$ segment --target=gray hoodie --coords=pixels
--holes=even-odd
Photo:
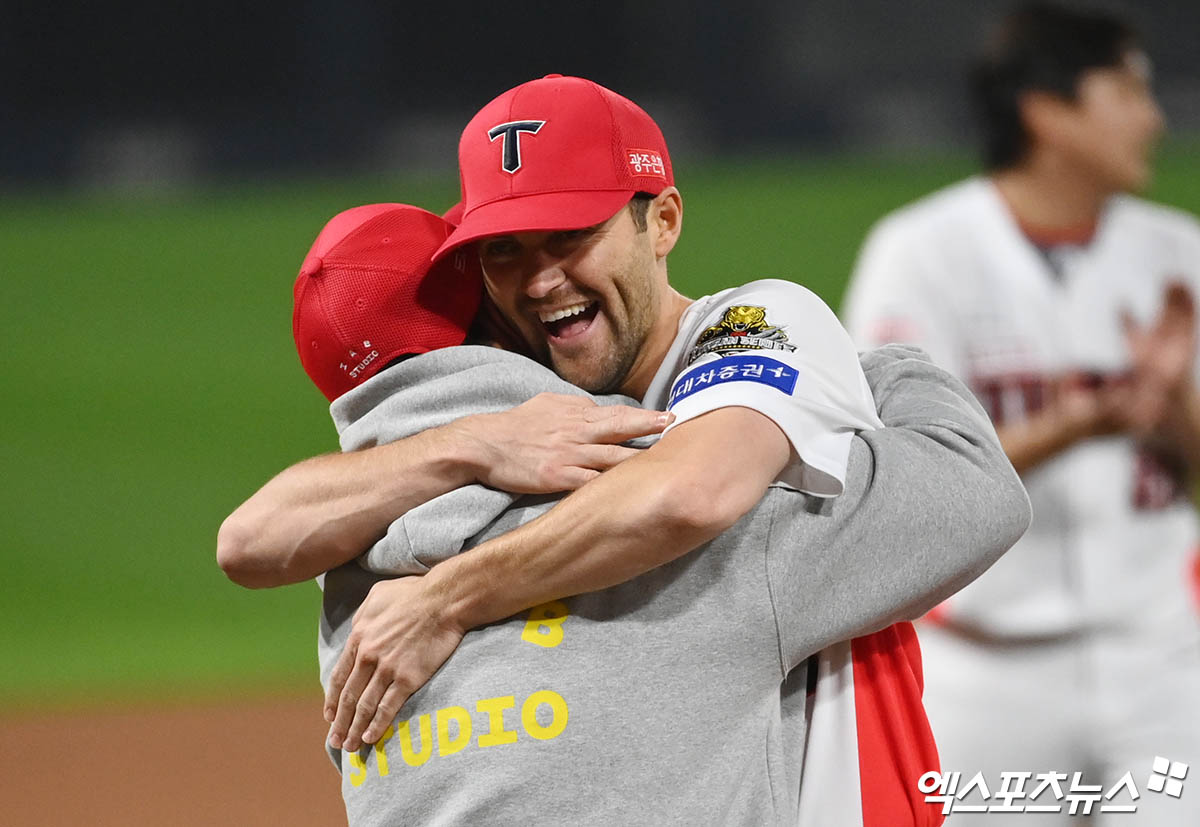
[[[737,525],[691,554],[617,587],[557,601],[469,633],[456,653],[407,703],[380,743],[353,754],[336,753],[350,825],[538,823],[553,820],[579,824],[795,824],[808,724],[805,704],[797,702],[810,656],[828,645],[917,616],[983,572],[1028,527],[1028,501],[985,416],[967,389],[915,350],[893,346],[862,355],[862,364],[886,428],[855,436],[843,495],[823,501],[774,485]],[[510,408],[543,391],[583,393],[527,359],[495,349],[461,347],[415,357],[389,369],[337,401],[332,408],[345,450],[386,442],[468,414]],[[327,573],[319,648],[323,684],[344,645],[354,611],[374,583],[387,575],[413,573],[535,517],[553,505],[553,498],[523,498],[470,485],[409,512],[360,560]]]

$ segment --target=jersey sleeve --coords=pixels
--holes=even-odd
[[[903,222],[885,219],[871,231],[861,249],[848,286],[841,314],[853,340],[859,348],[868,349],[891,343],[909,344],[922,348],[936,363],[962,377],[965,365],[955,334],[959,320],[951,305],[951,285],[938,286],[943,265],[938,261],[942,251],[936,238],[927,238],[922,228]]]
[[[722,407],[753,408],[771,419],[787,435],[796,456],[777,480],[784,486],[825,498],[841,494],[851,437],[856,430],[882,427],[851,340],[831,310],[819,297],[795,283],[779,280],[761,280],[729,292],[700,321],[688,346],[687,364],[672,383],[667,408],[677,416],[672,427]]]

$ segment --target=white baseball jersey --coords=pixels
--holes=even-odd
[[[642,401],[646,407],[669,410],[677,415],[672,428],[712,410],[733,406],[753,408],[773,420],[787,436],[799,461],[788,464],[777,482],[820,498],[841,494],[852,432],[882,427],[853,343],[833,312],[812,292],[792,282],[767,278],[699,299],[687,309],[680,320],[678,333]]]
[[[1188,215],[1131,197],[1113,197],[1088,245],[1041,251],[1025,238],[991,181],[974,177],[932,195],[887,217],[873,230],[863,249],[847,297],[845,316],[852,335],[864,347],[891,341],[915,342],[970,385],[997,425],[1019,421],[1042,406],[1051,380],[1066,373],[1113,374],[1130,367],[1120,315],[1126,310],[1143,325],[1158,314],[1164,289],[1171,280],[1184,280],[1200,297],[1200,225]],[[1034,522],[1024,538],[986,574],[943,606],[945,620],[994,636],[1044,637],[1097,628],[1148,624],[1196,634],[1192,566],[1198,535],[1196,516],[1185,492],[1153,457],[1127,436],[1086,440],[1028,472],[1024,479],[1034,507]]]
[[[1035,514],[1029,532],[988,571],[941,606],[921,632],[926,678],[925,701],[946,772],[979,773],[995,790],[1003,772],[1080,772],[1107,791],[1128,771],[1141,791],[1135,824],[1188,825],[1200,823],[1200,798],[1157,795],[1147,782],[1153,761],[1200,762],[1200,622],[1197,618],[1197,517],[1186,493],[1148,452],[1127,436],[1083,440],[1023,475]],[[1053,379],[1071,372],[1107,374],[1125,371],[1130,365],[1121,319],[1124,310],[1144,325],[1159,312],[1165,285],[1183,279],[1200,296],[1200,230],[1192,217],[1130,197],[1113,198],[1087,244],[1040,249],[1025,237],[990,180],[973,177],[885,217],[871,233],[860,256],[844,308],[849,329],[862,347],[895,340],[919,344],[969,384],[998,425],[1020,421],[1042,407]],[[1042,796],[1037,804],[1054,806],[1057,796]],[[991,805],[977,796],[966,804]]]

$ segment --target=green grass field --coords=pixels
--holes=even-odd
[[[324,400],[308,383],[293,352],[290,325],[292,279],[312,238],[329,216],[352,204],[398,199],[442,210],[456,197],[456,183],[446,179],[307,182],[119,199],[37,193],[0,196],[0,249],[4,254],[0,315],[5,345],[0,377],[6,390],[0,457],[5,518],[0,540],[6,597],[0,634],[0,696],[10,706],[85,699],[205,695],[316,684],[315,651],[318,593],[314,584],[251,593],[227,582],[214,563],[215,534],[223,517],[275,472],[303,457],[337,448]],[[806,283],[836,307],[859,241],[882,213],[971,170],[969,158],[947,159],[848,158],[788,161],[776,159],[676,168],[687,200],[684,238],[671,259],[672,278],[683,292],[695,296],[765,275]],[[1200,147],[1178,146],[1163,154],[1155,198],[1200,213]]]

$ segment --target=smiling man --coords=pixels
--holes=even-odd
[[[627,216],[620,211],[601,223],[578,230],[522,233],[486,238],[479,246],[479,258],[485,270],[490,295],[506,313],[541,360],[551,365],[561,376],[593,392],[606,392],[626,386],[644,391],[650,367],[668,342],[669,326],[657,322],[659,317],[676,318],[688,302],[676,294],[663,294],[654,281],[653,255],[638,255],[649,242],[646,217],[654,196],[634,195]],[[539,267],[538,257],[562,262],[558,267]]]
[[[899,467],[928,481],[939,480],[940,449],[911,450],[905,424],[860,435],[836,513],[811,511],[802,495],[775,488],[735,527],[692,555],[620,586],[549,604],[467,633],[454,657],[414,696],[371,749],[333,750],[351,825],[415,823],[523,823],[559,812],[578,824],[714,820],[732,824],[940,824],[938,808],[925,804],[915,782],[938,763],[920,701],[919,657],[911,624],[901,623],[849,642],[842,636],[916,609],[896,604],[899,555],[887,554],[873,566],[840,566],[871,550],[861,535],[879,534],[897,546],[918,548],[947,538],[915,531],[880,480]],[[438,217],[409,205],[381,204],[353,208],[333,218],[314,244],[295,283],[294,335],[304,369],[328,398],[344,451],[382,444],[470,415],[518,406],[541,389],[584,398],[585,393],[524,356],[485,346],[486,328],[467,329],[484,286],[475,260],[451,255],[432,269],[428,258],[449,232]],[[386,578],[425,573],[463,550],[544,513],[558,497],[526,498],[472,484],[404,513],[363,557],[325,573],[319,650],[323,681],[328,682],[372,588]],[[890,348],[863,356],[883,422],[921,421],[933,404],[946,431],[973,433],[986,426],[963,387],[945,387],[942,374],[907,348]],[[987,441],[964,455],[994,466],[1000,452]],[[345,357],[367,343],[380,356],[357,369]],[[757,770],[739,777],[727,768],[743,761]],[[864,474],[867,444],[874,456],[876,474]],[[758,316],[738,314],[737,329]],[[633,400],[594,397],[600,405]]]
[[[1024,495],[1004,464],[996,465],[987,432],[948,430],[932,404],[926,419],[883,431],[855,349],[831,311],[812,293],[789,281],[763,280],[691,302],[669,286],[666,261],[681,232],[683,211],[665,142],[656,124],[634,103],[585,79],[551,76],[518,86],[489,103],[467,126],[460,145],[463,221],[438,252],[442,257],[476,244],[490,297],[529,350],[566,379],[590,391],[620,391],[675,417],[658,444],[597,475],[544,515],[434,567],[426,576],[376,583],[358,610],[349,642],[332,674],[327,702],[332,744],[352,750],[381,738],[404,702],[449,656],[467,630],[557,598],[616,585],[679,557],[732,527],[774,486],[809,495],[808,509],[843,492],[854,433],[882,433],[924,457],[939,456],[957,495],[946,499],[936,479],[905,479],[903,462],[886,467],[858,464],[856,483],[893,498],[906,526],[932,542],[860,534],[864,558],[836,557],[836,566],[873,566],[872,554],[886,554],[896,565],[885,585],[845,599],[863,602],[874,622],[840,631],[847,638],[893,622],[927,597],[960,587],[997,558],[1027,518]],[[480,477],[465,456],[478,449],[478,431],[431,429],[410,440],[299,464],[268,483],[227,520],[217,541],[225,558],[292,560],[284,580],[310,576],[367,548],[384,533],[390,520],[424,499]],[[556,428],[558,418],[593,417],[577,404],[525,429]],[[829,526],[850,526],[836,509]],[[796,550],[819,556],[825,548]]]
[[[879,425],[853,346],[830,310],[814,294],[792,282],[765,279],[692,302],[671,287],[666,262],[682,231],[683,206],[665,141],[656,123],[635,103],[586,79],[551,75],[508,90],[480,110],[463,131],[459,154],[464,199],[462,219],[437,256],[475,243],[490,296],[536,357],[565,379],[593,393],[619,392],[676,415],[672,428],[720,408],[747,441],[787,436],[774,477],[816,496],[836,496],[851,432]]]

